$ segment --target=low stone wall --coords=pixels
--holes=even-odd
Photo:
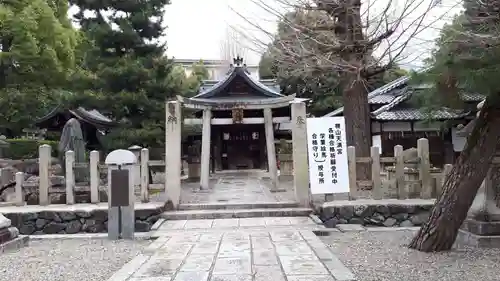
[[[415,199],[399,200],[387,199],[389,200],[367,200],[339,201],[327,202],[320,206],[317,211],[321,219],[326,227],[334,227],[338,224],[358,224],[368,226],[375,226],[392,227],[399,226],[403,227],[420,226],[428,219],[431,209],[434,204],[434,199],[428,200]]]
[[[25,235],[56,234],[93,233],[100,233],[107,232],[107,228],[108,214],[107,207],[100,206],[99,208],[86,208],[70,210],[62,206],[61,208],[52,210],[48,207],[45,211],[40,208],[31,210],[15,212],[14,210],[1,210],[6,208],[0,208],[0,212],[7,218],[11,220],[12,225],[18,228],[20,233]],[[135,209],[135,232],[145,232],[150,231],[151,227],[159,218],[163,210],[162,206],[144,208],[140,207]],[[12,207],[8,209],[23,208],[29,208],[28,205],[23,207]]]

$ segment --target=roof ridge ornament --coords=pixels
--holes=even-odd
[[[241,67],[243,64],[243,58],[239,55],[237,55],[237,57],[233,59],[233,62],[236,67]]]

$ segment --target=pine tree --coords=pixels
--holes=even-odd
[[[500,74],[500,33],[498,28],[500,23],[500,0],[488,1],[466,0],[464,3],[465,13],[457,19],[452,26],[445,29],[438,43],[439,48],[433,55],[430,68],[423,78],[435,83],[435,89],[441,101],[446,102],[455,101],[461,90],[481,93],[487,96],[471,134],[464,149],[456,161],[452,170],[445,180],[443,190],[431,212],[430,218],[422,227],[410,244],[410,248],[428,252],[448,250],[453,246],[459,229],[467,214],[476,194],[490,167],[491,160],[499,147],[500,137],[500,83],[498,78]]]
[[[165,6],[169,4],[169,0],[151,0],[145,1],[127,0],[113,1],[69,0],[80,8],[79,12],[75,17],[88,37],[91,48],[85,51],[83,62],[83,68],[92,74],[90,78],[86,77],[79,82],[80,89],[92,89],[93,93],[90,100],[93,107],[99,107],[104,111],[111,114],[113,118],[125,124],[121,130],[116,130],[108,137],[114,140],[119,139],[122,143],[112,143],[113,147],[133,144],[146,145],[160,145],[163,141],[164,112],[165,100],[180,94],[179,83],[172,83],[170,74],[173,69],[173,62],[164,56],[165,45],[158,42],[164,34],[163,18]]]

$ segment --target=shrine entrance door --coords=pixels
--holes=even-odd
[[[266,149],[264,126],[263,124],[235,124],[233,125],[225,125],[220,129],[221,134],[220,136],[222,144],[221,151],[221,165],[223,170],[254,169],[265,169],[267,166]]]

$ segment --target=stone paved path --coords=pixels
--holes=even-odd
[[[158,229],[159,238],[152,243],[143,254],[139,255],[114,274],[108,281],[342,281],[355,281],[354,276],[311,230],[319,227],[307,218],[266,218],[233,220],[233,224],[214,229],[214,223],[230,222],[223,220],[208,220],[204,225],[200,220],[186,221],[167,221]],[[197,227],[191,229],[186,226],[190,224]],[[293,221],[299,225],[292,225]]]
[[[230,173],[218,173],[212,176],[210,183],[210,189],[206,190],[199,190],[199,182],[186,182],[182,184],[181,203],[214,203],[221,202],[232,203],[255,202],[274,202],[291,201],[295,200],[293,185],[290,180],[281,180],[279,186],[280,192],[275,193],[270,191],[270,181],[264,177],[267,173],[263,171],[237,171]]]

